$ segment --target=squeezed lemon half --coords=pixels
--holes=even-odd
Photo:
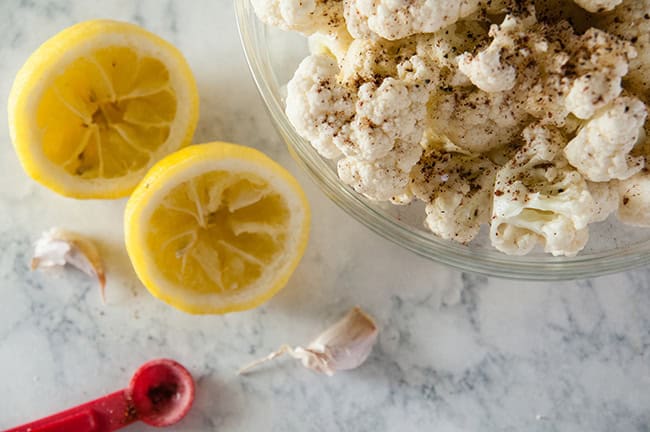
[[[108,20],[94,20],[77,24],[57,34],[38,48],[19,71],[12,87],[8,103],[10,134],[21,163],[31,177],[60,194],[77,198],[117,198],[128,195],[156,161],[190,142],[198,119],[198,93],[193,75],[181,53],[169,43],[136,25]]]
[[[282,167],[259,151],[239,145],[216,142],[190,146],[164,158],[153,167],[129,198],[125,213],[125,238],[127,250],[138,277],[152,294],[171,305],[187,312],[200,314],[232,312],[256,307],[273,296],[285,285],[301,259],[308,241],[310,222],[310,210],[305,194],[295,178]]]

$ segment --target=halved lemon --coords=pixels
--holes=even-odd
[[[173,306],[190,313],[223,313],[253,308],[267,300],[284,287],[303,255],[308,239],[310,223],[310,210],[305,194],[296,179],[282,167],[262,153],[251,148],[227,143],[216,142],[190,146],[164,158],[152,168],[130,197],[125,210],[125,238],[127,250],[138,277],[153,295]]]
[[[183,56],[174,46],[155,35],[133,24],[106,20],[94,20],[77,24],[64,30],[47,41],[32,54],[16,76],[9,98],[8,109],[11,138],[24,169],[31,177],[60,194],[77,198],[118,198],[129,194],[156,161],[190,142],[198,119],[198,93],[193,75]]]

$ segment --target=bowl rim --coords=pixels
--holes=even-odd
[[[462,271],[503,278],[523,280],[552,281],[588,278],[634,269],[650,264],[650,240],[616,249],[571,257],[535,256],[509,256],[497,251],[482,250],[477,251],[465,246],[441,239],[432,234],[428,235],[386,214],[373,202],[342,183],[328,165],[327,160],[321,157],[310,144],[296,133],[285,114],[277,78],[271,66],[269,55],[256,40],[265,34],[266,26],[256,17],[250,0],[234,0],[235,15],[241,43],[250,72],[275,128],[286,142],[289,152],[297,163],[332,201],[348,214],[375,233],[396,244],[421,256]]]

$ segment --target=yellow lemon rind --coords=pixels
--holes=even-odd
[[[76,178],[48,160],[38,151],[40,144],[35,136],[31,108],[42,92],[46,83],[56,76],[56,71],[80,56],[70,54],[75,52],[74,48],[85,45],[91,47],[94,41],[100,42],[109,35],[124,36],[125,40],[132,42],[137,51],[137,41],[144,41],[157,48],[166,58],[173,60],[173,65],[164,62],[166,67],[174,66],[169,72],[178,76],[177,81],[185,84],[185,89],[176,88],[175,91],[183,91],[186,95],[183,105],[187,122],[184,135],[177,145],[167,149],[166,154],[187,145],[191,142],[198,120],[199,106],[198,89],[192,72],[185,58],[175,46],[156,35],[134,24],[110,20],[92,20],[79,23],[65,29],[42,44],[28,59],[18,72],[11,89],[8,101],[8,116],[10,137],[22,166],[26,173],[37,182],[62,195],[80,199],[115,199],[124,197],[130,194],[155,160],[150,161],[148,165],[124,178],[105,180],[84,180]],[[62,64],[62,59],[69,60]]]
[[[288,282],[304,254],[308,242],[311,219],[311,214],[308,201],[299,183],[288,171],[261,152],[252,148],[224,142],[214,142],[189,146],[166,157],[154,165],[134,191],[126,206],[124,218],[126,248],[136,273],[140,280],[153,296],[170,305],[191,314],[221,314],[252,309],[266,302],[281,290]],[[202,173],[195,173],[190,178],[185,174],[198,164],[216,160],[223,161],[244,161],[271,172],[290,189],[300,203],[303,215],[295,243],[296,249],[291,251],[289,259],[277,274],[268,287],[253,297],[243,301],[218,307],[196,304],[166,292],[153,260],[149,257],[146,248],[147,223],[155,205],[156,199],[182,182]],[[166,185],[164,192],[159,189],[160,185]]]

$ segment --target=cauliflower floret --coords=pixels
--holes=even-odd
[[[386,78],[378,88],[374,83],[365,83],[359,89],[356,115],[350,126],[349,138],[341,148],[347,157],[338,162],[339,177],[346,183],[351,185],[359,192],[375,200],[383,201],[404,193],[409,180],[409,173],[421,156],[422,149],[419,143],[423,134],[428,94],[423,87],[416,87],[392,78]]]
[[[617,210],[619,205],[619,197],[618,184],[615,182],[589,182],[588,180],[587,185],[595,204],[594,213],[590,222],[600,222],[606,220],[609,216],[611,214]]]
[[[401,81],[391,78],[386,78],[378,87],[373,83],[365,83],[360,87],[356,107],[356,116],[351,124],[350,139],[345,141],[341,149],[345,155],[359,157],[364,160],[373,160],[382,158],[392,151],[397,141],[402,142],[404,147],[411,147],[418,146],[422,137],[424,120],[428,95],[425,90],[415,88]]]
[[[481,224],[489,222],[491,208],[491,197],[497,166],[483,156],[473,156],[455,152],[449,152],[439,149],[432,149],[425,154],[413,169],[410,188],[417,198],[426,203],[426,223],[430,230],[444,239],[454,240],[461,243],[468,243],[478,234]]]
[[[324,55],[310,55],[302,61],[287,87],[287,97],[286,114],[299,135],[308,140],[321,155],[327,158],[335,158],[341,155],[339,148],[343,146],[344,137],[342,132],[342,128],[347,128],[355,113],[355,102],[356,96],[351,93],[349,89],[340,85],[337,80],[339,69],[336,63],[331,57]]]
[[[487,38],[488,34],[482,22],[471,20],[462,20],[435,33],[419,35],[416,36],[416,49],[417,55],[427,60],[440,76],[441,87],[446,88],[452,86],[466,86],[471,84],[467,76],[459,71],[457,53],[473,50],[477,44],[483,43]]]
[[[567,95],[565,104],[568,110],[580,119],[587,119],[593,116],[597,110],[607,105],[622,93],[621,80],[623,76],[627,74],[629,61],[636,56],[636,52],[629,43],[615,36],[594,28],[590,28],[581,36],[573,52],[572,61],[578,76],[573,82]]]
[[[396,77],[398,73],[398,64],[416,54],[415,45],[415,41],[412,39],[396,42],[381,40],[357,39],[352,42],[347,51],[341,64],[341,80],[349,83],[356,84],[367,82],[377,82],[386,77]]]
[[[383,201],[391,200],[398,201],[409,194],[408,188],[410,171],[420,158],[422,153],[422,147],[418,145],[408,145],[404,142],[398,141],[392,151],[382,158],[371,160],[365,160],[351,155],[338,161],[338,174],[343,182],[350,185],[358,192],[374,200]]]
[[[611,11],[623,1],[621,0],[574,0],[576,4],[577,4],[586,10],[593,13],[598,12]]]
[[[593,219],[595,204],[585,181],[579,173],[571,168],[559,155],[565,140],[558,131],[549,126],[531,125],[524,130],[523,135],[525,144],[508,163],[497,172],[495,185],[490,236],[493,246],[504,253],[514,255],[523,255],[531,251],[537,243],[542,243],[545,251],[556,256],[561,255],[572,256],[583,249],[588,239],[588,223]]]
[[[528,117],[526,112],[518,106],[517,96],[509,92],[487,93],[477,89],[457,89],[453,92],[443,91],[433,96],[429,104],[429,126],[436,135],[444,136],[459,147],[474,153],[483,153],[504,145],[512,141],[522,130]]]
[[[337,30],[330,33],[314,33],[308,37],[308,45],[311,54],[323,54],[331,56],[341,63],[349,47],[353,41],[345,26],[341,26]]]
[[[647,116],[645,106],[639,99],[630,97],[619,97],[609,106],[592,118],[584,126],[565,148],[564,153],[569,162],[573,166],[588,180],[600,182],[615,179],[625,179],[639,172],[644,167],[644,157],[634,157],[629,154],[643,133],[643,127]]]
[[[620,196],[618,208],[618,217],[623,223],[635,226],[644,227],[650,227],[650,175],[644,171],[618,183],[618,191]]]
[[[286,114],[298,133],[310,142],[323,156],[334,159],[343,154],[347,157],[339,162],[339,173],[342,180],[351,185],[358,191],[375,200],[387,200],[404,192],[410,170],[417,161],[422,151],[419,144],[425,128],[426,104],[430,94],[426,87],[413,80],[419,75],[409,67],[407,72],[401,64],[396,67],[398,75],[404,75],[402,79],[390,77],[379,77],[378,81],[364,82],[357,76],[353,82],[340,81],[340,69],[331,57],[324,55],[311,55],[302,62],[288,86]],[[418,62],[416,56],[408,60],[410,66]]]
[[[639,56],[630,60],[629,67],[629,73],[625,76],[624,80],[634,91],[649,94],[650,88],[650,0],[624,0],[620,6],[610,12],[598,17],[597,24],[606,31],[621,37],[630,42]]]
[[[515,67],[504,60],[504,57],[512,57],[519,48],[523,37],[530,38],[529,28],[537,21],[532,13],[526,17],[521,18],[510,15],[506,16],[501,25],[492,25],[488,35],[493,38],[491,43],[486,48],[475,55],[466,52],[459,57],[459,68],[461,72],[468,76],[472,83],[482,90],[489,92],[497,92],[509,90],[514,87],[517,77],[517,71]]]
[[[281,29],[296,31],[306,35],[317,33],[329,34],[337,31],[338,27],[345,26],[343,15],[343,2],[339,0],[252,0],[254,10],[259,19],[268,24]]]
[[[445,1],[434,0],[344,0],[344,12],[349,31],[356,38],[362,39],[371,37],[375,34],[389,40],[401,39],[419,33],[431,33],[454,23],[478,10],[487,1],[475,0]]]

